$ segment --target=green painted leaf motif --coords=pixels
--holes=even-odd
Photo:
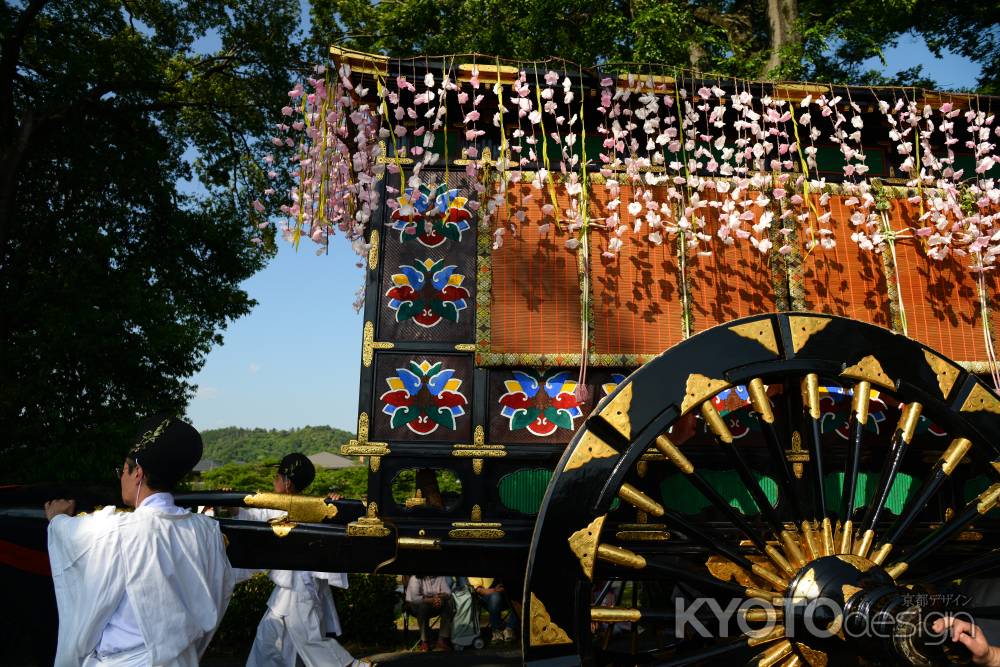
[[[421,313],[425,307],[423,300],[417,299],[412,302],[403,302],[397,311],[396,316],[396,321],[399,322],[405,321]]]
[[[547,419],[561,428],[571,430],[573,429],[573,422],[570,416],[565,411],[557,409],[551,406],[545,408],[544,414]]]
[[[390,422],[391,428],[397,428],[405,425],[416,419],[420,416],[421,412],[419,409],[413,406],[407,407],[399,407],[392,415]]]
[[[511,419],[511,430],[517,430],[526,428],[536,420],[540,412],[537,408],[530,408],[516,411]]]
[[[428,415],[433,421],[441,426],[451,430],[456,429],[456,423],[454,415],[448,408],[433,408],[429,410]]]
[[[444,319],[454,322],[457,322],[459,318],[459,312],[454,303],[452,302],[436,302],[431,308]]]
[[[412,233],[408,230],[404,230],[401,236],[403,243],[409,243],[416,240],[418,236],[419,227],[414,229]],[[418,221],[417,225],[421,224]]]
[[[440,235],[451,240],[455,241],[459,240],[459,233],[455,225],[448,225],[440,220],[436,220],[433,225],[434,231]],[[448,215],[446,211],[444,215]]]

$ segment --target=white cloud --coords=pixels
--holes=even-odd
[[[248,369],[251,374],[257,374],[260,369],[260,365],[254,362],[252,362],[251,364],[250,362]]]

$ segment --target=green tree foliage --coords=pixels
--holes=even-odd
[[[611,61],[653,62],[743,78],[774,77],[818,80],[845,83],[873,79],[873,74],[860,70],[861,61],[876,56],[900,34],[914,27],[916,0],[768,0],[636,0],[624,1],[570,0],[448,0],[440,3],[423,0],[316,0],[312,1],[313,46],[338,42],[353,48],[397,56],[475,52],[525,60],[556,56],[586,65]]]
[[[227,464],[202,473],[194,486],[207,490],[231,489],[235,491],[253,492],[258,491],[271,491],[276,469],[267,463],[253,463],[251,464]],[[360,465],[352,468],[334,469],[317,469],[315,481],[302,492],[311,495],[324,495],[332,488],[348,499],[361,499],[367,494],[367,468]]]
[[[979,93],[1000,94],[1000,5],[996,2],[946,2],[939,0],[921,0],[917,5],[915,28],[927,41],[930,47],[937,53],[949,49],[982,65],[982,74],[978,82]]]
[[[299,429],[282,430],[257,428],[253,429],[233,427],[207,430],[201,433],[204,445],[204,458],[221,463],[239,463],[281,459],[284,455],[294,452],[300,452],[309,455],[320,452],[339,453],[341,447],[355,436],[347,431],[326,426],[307,426]]]
[[[258,166],[267,148],[276,106],[283,102],[300,55],[291,38],[298,25],[300,8],[297,0],[33,0],[0,6],[0,393],[0,480],[99,479],[124,455],[137,418],[163,409],[182,411],[194,389],[186,380],[197,371],[228,322],[249,312],[254,303],[238,285],[262,267],[270,253],[250,242],[256,231],[250,202],[268,185]],[[194,196],[177,189],[179,180],[198,181],[208,195]]]

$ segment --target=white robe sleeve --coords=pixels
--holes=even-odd
[[[57,656],[54,663],[56,667],[77,667],[94,650],[108,621],[125,591],[125,577],[120,567],[120,538],[118,530],[120,518],[114,511],[115,507],[108,507],[91,515],[72,517],[61,515],[54,517],[48,527],[48,550],[59,616]]]

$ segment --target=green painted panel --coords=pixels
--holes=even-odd
[[[956,154],[953,166],[954,170],[964,170],[963,180],[975,180],[976,174],[975,175],[976,162],[975,157],[970,154]],[[981,176],[983,178],[1000,178],[1000,163]]]
[[[843,154],[837,146],[817,146],[816,161],[818,171],[822,173],[842,173],[845,162]],[[878,148],[864,148],[866,159],[865,163],[869,168],[868,176],[879,176],[887,174],[885,154],[883,150]]]
[[[905,473],[897,473],[885,507],[896,516],[900,514],[911,494],[916,491],[913,477]],[[877,487],[880,475],[866,472],[860,472],[855,494],[855,507],[862,507],[866,506],[871,502]],[[828,508],[839,508],[843,492],[844,472],[828,474],[824,481],[824,487]]]
[[[686,475],[675,473],[666,478],[661,484],[660,491],[666,508],[688,515],[696,514],[709,507],[711,503],[691,484]],[[708,484],[715,488],[723,498],[729,501],[730,505],[746,515],[756,515],[760,511],[740,479],[738,473],[732,470],[705,470],[700,473]],[[778,495],[777,483],[772,478],[754,473],[757,480],[769,501],[774,505],[777,501]]]
[[[552,471],[544,469],[523,469],[505,476],[499,481],[498,490],[501,502],[508,509],[528,514],[538,514],[547,486],[552,475]]]

